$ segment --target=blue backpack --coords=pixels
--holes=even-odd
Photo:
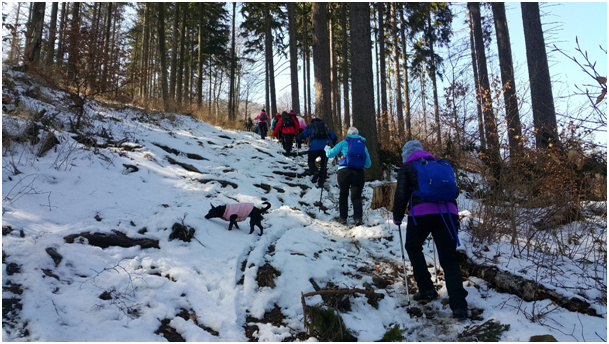
[[[458,190],[454,171],[450,163],[444,159],[427,160],[423,158],[413,162],[413,166],[418,175],[417,179],[420,190],[413,190],[412,195],[416,195],[427,202],[433,202],[437,204],[439,212],[449,214],[449,210],[447,202],[451,202],[455,200]],[[452,238],[457,241],[457,246],[460,246],[457,228],[452,219],[452,216],[449,215],[450,225],[444,219],[444,215],[442,218]],[[440,204],[444,204],[446,212],[443,211]],[[411,198],[410,203],[412,212],[413,203]],[[416,220],[413,214],[413,220],[416,226]]]
[[[339,166],[345,166],[349,167],[363,169],[366,161],[366,148],[364,140],[361,138],[348,138],[345,140],[349,143],[349,147],[346,156],[340,159]]]
[[[419,190],[412,191],[422,199],[429,202],[446,202],[453,201],[457,194],[457,187],[454,170],[448,160],[442,159],[429,160],[421,159],[413,162],[413,166],[418,175]]]

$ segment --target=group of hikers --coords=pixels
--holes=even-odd
[[[402,221],[407,213],[408,219],[406,226],[406,243],[401,243],[401,247],[405,248],[413,268],[413,274],[419,291],[412,296],[415,301],[430,301],[437,298],[438,294],[432,281],[423,252],[423,246],[430,233],[437,247],[440,264],[444,271],[450,307],[455,318],[464,319],[468,316],[467,291],[464,289],[456,251],[458,244],[459,217],[456,199],[459,193],[452,167],[446,160],[436,158],[430,153],[424,150],[420,142],[414,140],[406,142],[402,149],[402,164],[398,173],[393,209],[393,222],[398,228],[402,240],[401,227]],[[365,182],[365,170],[372,165],[365,138],[359,135],[358,128],[349,127],[345,139],[337,143],[337,135],[319,118],[313,118],[307,126],[303,118],[296,115],[294,111],[278,113],[271,121],[263,108],[261,113],[253,119],[257,121],[260,137],[265,140],[269,121],[273,136],[281,140],[286,155],[291,155],[294,139],[300,150],[303,140],[309,139],[308,162],[312,183],[322,189],[327,176],[327,163],[329,159],[339,156],[337,179],[339,190],[339,216],[334,220],[343,225],[347,224],[349,195],[353,209],[353,225],[358,226],[363,225],[363,213],[362,194]],[[320,159],[320,168],[316,164],[316,159]]]

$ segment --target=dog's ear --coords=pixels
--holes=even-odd
[[[214,205],[210,203],[211,208],[214,209],[215,207],[216,206],[212,206]]]

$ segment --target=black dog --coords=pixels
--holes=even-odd
[[[244,221],[248,216],[250,219],[250,234],[254,233],[254,227],[258,226],[260,230],[260,237],[263,233],[263,228],[261,222],[263,218],[262,216],[272,205],[268,202],[262,202],[267,205],[265,208],[261,209],[254,206],[253,203],[244,203],[225,205],[218,206],[216,207],[211,204],[211,208],[205,217],[206,219],[215,218],[221,218],[230,222],[228,230],[232,230],[233,225],[239,230],[238,222]]]

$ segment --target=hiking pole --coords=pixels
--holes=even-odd
[[[399,226],[398,224],[398,228],[400,240],[401,253],[402,255],[404,274],[404,283],[406,290],[408,303],[410,303],[410,298],[408,286],[407,277],[406,264],[404,252],[404,245],[402,237],[401,228],[400,224]]]
[[[434,262],[434,270],[435,280],[435,284],[438,285],[438,272],[436,256],[436,252],[437,248],[436,247],[435,240],[434,239],[432,244],[433,244]]]
[[[322,204],[322,197],[324,188],[322,184],[320,195],[319,205],[318,212],[322,211],[321,210]]]

